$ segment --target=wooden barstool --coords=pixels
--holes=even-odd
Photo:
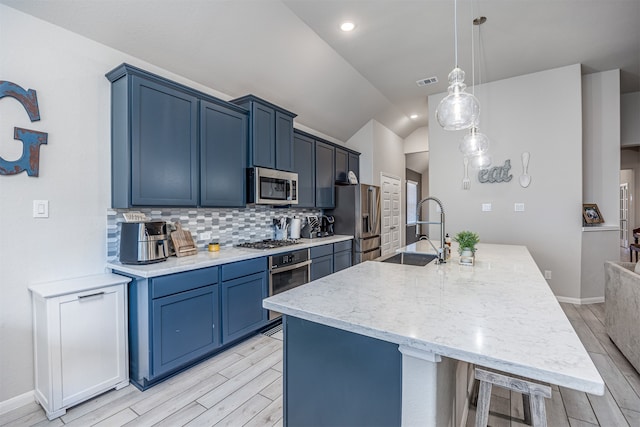
[[[630,262],[633,262],[633,255],[635,252],[636,256],[636,263],[638,260],[638,254],[640,251],[640,244],[638,243],[638,239],[640,235],[640,228],[637,228],[633,230],[634,243],[629,244]]]
[[[518,392],[528,397],[531,420],[534,427],[547,427],[546,419],[545,398],[551,398],[551,387],[547,385],[538,383],[525,378],[496,371],[485,368],[481,368],[475,367],[475,378],[479,380],[480,384],[477,405],[475,427],[486,427],[488,422],[492,385],[494,385]],[[525,413],[527,409],[525,406]]]

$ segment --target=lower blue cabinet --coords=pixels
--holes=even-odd
[[[266,271],[222,282],[222,342],[225,344],[255,331],[266,324],[268,320],[268,311],[262,308],[262,301],[267,295],[267,276]]]
[[[219,317],[219,284],[215,284],[159,298],[152,300],[153,349],[152,354],[152,377],[156,377],[186,364],[210,352],[220,346]]]
[[[222,343],[226,344],[255,331],[268,324],[268,311],[262,307],[262,300],[267,297],[268,290],[267,273],[267,261],[265,257],[222,265],[221,269],[222,325]]]

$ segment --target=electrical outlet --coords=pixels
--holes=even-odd
[[[212,238],[212,233],[210,232],[202,232],[204,233],[200,233],[199,236],[198,240],[205,241],[210,241]]]
[[[548,270],[545,270],[544,273],[544,278],[547,280],[551,280],[552,278],[552,271]]]
[[[483,203],[482,206],[482,211],[484,212],[488,212],[492,211],[492,204],[490,203]]]
[[[514,211],[517,212],[523,212],[525,211],[525,207],[524,203],[515,203],[514,206]]]

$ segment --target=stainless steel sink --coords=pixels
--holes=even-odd
[[[438,257],[430,254],[408,253],[399,253],[387,258],[380,261],[383,262],[394,263],[401,264],[419,266],[424,266],[432,261]]]

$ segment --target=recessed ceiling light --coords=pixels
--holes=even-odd
[[[356,26],[353,22],[352,22],[346,21],[348,22],[344,22],[340,25],[340,29],[345,32],[349,32],[354,30]]]
[[[411,114],[410,117],[411,119],[415,119],[419,117],[418,116],[417,114]]]

